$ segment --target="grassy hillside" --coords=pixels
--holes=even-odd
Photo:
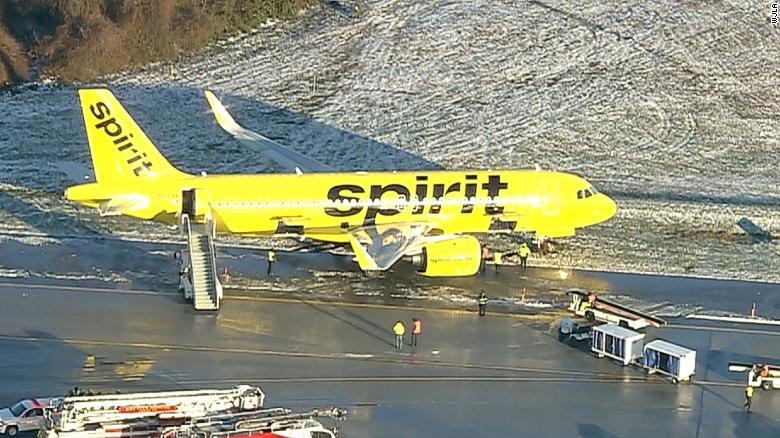
[[[315,0],[1,0],[0,5],[0,85],[23,81],[39,74],[59,77],[64,81],[85,80],[103,74],[154,61],[170,59],[182,52],[198,48],[213,40],[248,29],[272,18],[283,18],[293,16],[302,8]]]

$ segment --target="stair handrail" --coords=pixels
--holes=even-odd
[[[217,274],[216,253],[216,247],[213,240],[213,236],[215,232],[215,222],[210,215],[207,219],[207,234],[209,250],[209,260],[211,265],[212,277],[214,281],[214,298],[216,306],[219,307],[220,303],[219,282]]]

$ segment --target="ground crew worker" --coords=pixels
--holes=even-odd
[[[481,259],[481,272],[485,272],[487,262],[490,258],[489,251],[488,247],[485,245],[482,246]]]
[[[267,275],[270,276],[272,267],[272,265],[276,260],[276,255],[274,251],[273,250],[269,250],[267,256]]]
[[[544,255],[545,253],[547,242],[546,238],[542,237],[541,236],[538,240],[538,250],[539,254]]]
[[[750,411],[752,403],[753,392],[754,390],[752,386],[748,385],[745,389],[745,395],[746,401],[744,405],[744,408],[745,406],[747,412],[750,413]]]
[[[499,267],[502,263],[502,258],[503,254],[502,253],[498,251],[494,251],[494,257],[493,255],[495,272],[497,273],[499,269]]]
[[[485,290],[482,290],[480,295],[478,298],[479,316],[481,317],[485,316],[486,306],[487,306],[488,298],[484,291]]]
[[[405,331],[405,327],[402,322],[403,321],[398,320],[393,327],[393,331],[396,337],[396,341],[395,346],[397,350],[401,350],[403,345],[403,338]]]
[[[417,340],[419,335],[421,335],[422,331],[422,322],[420,319],[414,318],[412,320],[412,335],[411,333],[412,346],[417,346]]]
[[[757,373],[755,372],[756,368],[755,364],[754,366],[754,379],[757,385],[760,386],[763,382],[764,379],[768,378],[770,374],[769,365],[766,363],[762,365],[761,370]]]
[[[520,258],[522,268],[526,268],[527,266],[527,260],[531,252],[530,248],[526,242],[523,242],[518,250],[518,254]]]

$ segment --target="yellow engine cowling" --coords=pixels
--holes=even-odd
[[[468,276],[476,274],[480,267],[481,244],[474,236],[462,236],[446,240],[429,243],[424,246],[420,255],[415,258],[415,264],[419,273],[426,276],[436,277],[445,276]]]

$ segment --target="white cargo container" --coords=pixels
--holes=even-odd
[[[598,357],[602,357],[606,356],[614,359],[626,365],[639,359],[642,357],[643,340],[645,335],[626,328],[611,324],[603,324],[592,328],[592,334],[591,349]]]
[[[696,356],[696,351],[663,340],[657,339],[645,344],[643,352],[643,365],[648,374],[658,373],[671,377],[673,383],[677,383],[681,381],[690,382],[695,372]]]

